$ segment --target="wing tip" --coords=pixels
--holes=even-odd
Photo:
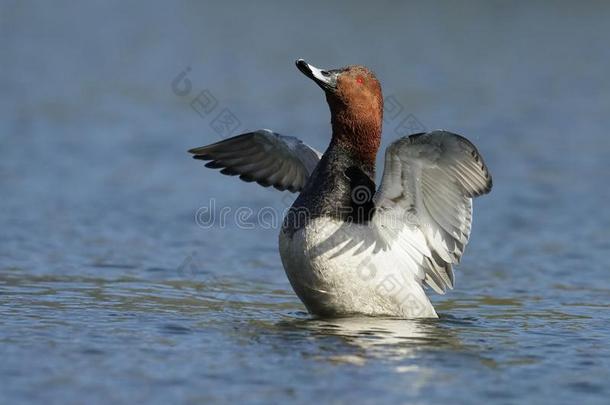
[[[492,191],[493,185],[493,179],[486,166],[483,163],[483,167],[485,178],[485,185],[479,189],[474,192],[470,197],[472,198],[477,197],[488,194]]]
[[[213,160],[205,164],[205,167],[215,169],[224,167],[216,161]],[[203,160],[207,160],[201,156],[194,156],[195,159]]]
[[[487,194],[492,191],[493,185],[493,180],[491,175],[489,173],[488,176],[488,180],[485,189],[484,189],[482,194]]]

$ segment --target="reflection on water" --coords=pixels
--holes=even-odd
[[[368,359],[378,358],[396,361],[415,357],[417,351],[430,347],[441,350],[462,350],[458,340],[451,329],[444,326],[443,322],[435,319],[427,320],[409,320],[362,317],[353,318],[327,319],[309,319],[286,321],[277,324],[283,329],[289,330],[296,328],[306,332],[311,338],[325,340],[329,338],[336,337],[347,350],[345,354],[334,352],[320,354],[319,359],[334,362],[345,362],[360,365],[365,365]]]
[[[610,170],[607,113],[610,109],[610,87],[607,78],[610,7],[605,3],[504,4],[493,2],[443,3],[403,2],[347,4],[311,1],[285,7],[260,2],[229,6],[197,2],[167,5],[152,1],[145,8],[122,2],[76,4],[0,2],[0,48],[2,52],[0,123],[0,403],[224,403],[228,402],[441,403],[607,403],[610,375],[610,210],[606,175]],[[232,224],[205,230],[195,224],[195,212],[214,198],[218,206],[284,209],[293,197],[215,174],[187,156],[186,149],[220,139],[212,126],[216,113],[229,109],[244,130],[265,127],[300,137],[321,151],[328,142],[328,112],[321,92],[299,74],[292,64],[299,56],[325,67],[361,62],[375,69],[400,118],[385,117],[383,146],[398,137],[405,117],[429,129],[444,128],[466,135],[478,146],[494,176],[494,192],[476,202],[471,244],[456,272],[456,290],[432,298],[439,313],[439,320],[350,318],[329,320],[310,318],[290,288],[277,255],[277,229],[240,230]],[[187,103],[206,88],[218,101],[218,109],[204,118]],[[172,92],[172,80],[188,66],[193,89],[188,98]]]

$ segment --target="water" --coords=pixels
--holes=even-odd
[[[608,5],[470,3],[466,5],[412,3],[408,5],[304,2],[289,9],[259,4],[235,6],[149,3],[144,7],[122,2],[81,4],[2,2],[0,8],[0,195],[0,403],[213,402],[295,402],[506,403],[607,403],[610,368],[609,190],[607,184],[609,142],[607,123],[610,109]],[[294,197],[220,176],[187,157],[186,149],[221,139],[211,126],[215,116],[225,108],[238,119],[236,132],[263,127],[298,136],[322,150],[328,141],[328,114],[321,92],[292,66],[297,56],[328,68],[354,62],[369,65],[378,73],[386,94],[402,105],[401,115],[384,123],[384,147],[401,132],[401,120],[430,129],[443,127],[468,136],[481,150],[494,176],[494,191],[476,202],[472,240],[457,273],[457,288],[445,296],[432,296],[441,319],[417,321],[382,319],[312,320],[289,287],[277,253],[277,230],[254,221],[254,229],[240,229],[231,216],[225,225],[204,230],[194,219],[199,207],[239,207],[284,209]],[[213,113],[198,115],[189,103],[206,88],[217,101]],[[187,68],[191,89],[178,96],[172,89],[172,80]]]

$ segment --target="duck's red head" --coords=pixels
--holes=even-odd
[[[353,65],[341,69],[325,70],[319,69],[300,59],[295,62],[300,71],[313,80],[324,90],[331,112],[331,120],[333,131],[333,140],[340,143],[356,157],[365,163],[374,165],[381,138],[383,113],[383,98],[380,84],[373,72],[363,66]]]

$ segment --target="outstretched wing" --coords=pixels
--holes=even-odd
[[[425,276],[424,281],[437,292],[442,293],[448,288],[453,288],[453,275],[452,264],[459,262],[470,235],[472,216],[472,198],[488,193],[492,186],[491,176],[482,158],[474,145],[464,137],[445,131],[434,131],[402,138],[392,143],[386,151],[384,172],[381,184],[374,197],[378,215],[382,216],[383,222],[388,223],[392,219],[400,219],[400,224],[392,223],[387,229],[394,227],[396,232],[386,232],[387,235],[399,235],[401,228],[412,227],[415,231],[423,233],[429,249],[423,249],[424,257],[423,264]],[[397,237],[392,243],[410,243]]]
[[[256,131],[240,135],[209,145],[189,150],[195,159],[207,160],[206,168],[222,168],[221,173],[228,175],[239,175],[240,179],[249,182],[255,181],[265,187],[272,186],[281,191],[286,190],[293,192],[301,191],[320,159],[321,153],[305,144],[296,137],[283,136],[266,129]]]

